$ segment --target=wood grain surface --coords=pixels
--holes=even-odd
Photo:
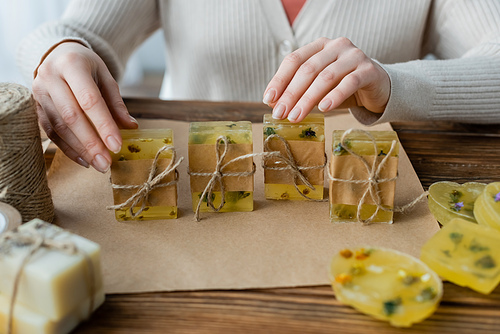
[[[500,333],[500,286],[488,296],[445,282],[442,302],[436,313],[423,322],[404,330],[391,327],[385,322],[375,320],[339,303],[329,286],[233,291],[221,291],[165,292],[123,295],[108,295],[105,304],[94,313],[91,319],[78,327],[74,333],[354,333]],[[487,182],[500,181],[500,125],[472,125],[437,122],[425,123],[392,123],[425,189],[434,182],[448,180],[461,183],[466,181]],[[268,107],[259,103],[184,101],[162,101],[154,99],[125,99],[127,105],[133,116],[147,118],[166,118],[191,121],[210,120],[241,120],[262,121],[262,114],[271,112]],[[50,161],[50,150],[46,157]]]

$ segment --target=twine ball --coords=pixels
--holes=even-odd
[[[49,187],[48,188],[45,162],[42,149],[40,131],[36,111],[36,104],[29,89],[21,85],[9,83],[0,83],[0,192],[4,193],[2,201],[14,207],[21,213],[23,222],[38,218],[51,223],[54,217],[54,208]]]

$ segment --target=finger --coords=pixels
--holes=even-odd
[[[315,54],[322,50],[328,39],[324,38],[321,38],[293,52],[287,56],[285,58],[279,67],[276,73],[269,83],[265,91],[263,101],[267,104],[273,104],[278,100],[292,79],[298,69],[304,62]]]
[[[43,107],[37,102],[37,111],[39,122],[42,128],[45,132],[48,138],[58,146],[65,155],[75,162],[86,168],[89,168],[89,163],[86,161],[70,146],[57,134],[49,120]],[[47,109],[48,108],[56,109],[53,105],[51,106],[47,105]]]
[[[277,102],[277,105],[282,105],[286,108],[281,108],[276,111],[276,114],[272,113],[274,118],[285,119],[298,101],[315,79],[326,67],[337,59],[337,54],[323,51],[320,51],[305,62],[299,67],[292,79],[282,94]]]
[[[85,69],[84,67],[75,67],[73,71],[68,71],[64,73],[64,77],[76,100],[80,108],[98,133],[99,137],[109,150],[116,153],[121,149],[122,141],[117,124],[116,124],[100,91],[94,80]],[[72,127],[74,123],[69,125],[85,146],[89,145],[95,153],[103,154],[104,149],[94,138],[93,132],[89,129],[80,136],[80,128],[77,133]]]
[[[320,103],[322,106],[321,111],[325,112],[336,108],[342,104],[345,100],[364,87],[371,81],[368,73],[364,73],[358,70],[359,71],[354,71],[347,75],[341,81],[332,91],[328,93]]]
[[[130,115],[126,106],[124,103],[120,93],[118,84],[111,75],[107,69],[105,69],[100,72],[101,74],[99,82],[101,84],[99,85],[102,95],[113,118],[117,123],[120,128],[133,129],[137,128],[138,124],[137,120]]]
[[[326,67],[322,68],[320,72],[316,73],[308,78],[298,75],[294,78],[278,103],[283,103],[289,106],[291,110],[289,114],[284,113],[283,117],[287,117],[290,122],[300,122],[328,92],[332,90],[342,79],[345,76],[356,69],[359,61],[356,57],[352,57],[351,52],[347,52],[332,63],[327,56],[323,56],[323,61],[327,62]],[[322,51],[318,56],[322,53],[326,54],[332,53],[328,51]]]
[[[84,114],[69,88],[64,81],[51,82],[49,94],[55,108],[55,111],[47,110],[48,117],[58,135],[69,145],[74,148],[77,152],[97,170],[104,173],[108,170],[111,163],[111,157],[108,150],[100,138],[90,120]]]

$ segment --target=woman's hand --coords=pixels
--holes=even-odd
[[[385,110],[390,94],[390,80],[388,74],[376,63],[367,56],[350,41],[346,38],[339,38],[332,40],[325,38],[320,38],[288,55],[283,61],[278,70],[266,88],[263,101],[273,108],[273,118],[282,119],[288,118],[291,122],[301,122],[317,104],[321,111],[326,112],[336,108],[354,94],[358,104],[375,113],[381,113]]]
[[[130,116],[119,92],[118,85],[99,56],[87,47],[75,42],[64,42],[56,47],[44,60],[40,66],[32,87],[40,123],[47,135],[69,158],[83,166],[87,167],[91,165],[97,170],[104,173],[109,169],[111,162],[111,157],[108,149],[116,153],[121,149],[122,140],[118,128],[137,128],[137,121]]]

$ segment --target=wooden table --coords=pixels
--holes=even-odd
[[[333,333],[403,333],[402,329],[393,328],[384,322],[375,320],[339,303],[328,285],[310,287],[229,291],[164,292],[122,295],[108,295],[105,304],[98,309],[89,321],[79,326],[74,333]],[[425,189],[435,181],[449,180],[459,182],[474,181],[487,183],[500,180],[500,125],[473,125],[442,123],[402,123],[392,123]],[[406,333],[500,333],[500,287],[487,296],[449,283],[444,283],[444,296],[440,306],[433,316],[421,323],[403,331]],[[163,101],[147,99],[125,99],[127,105],[133,116],[147,118],[166,118],[189,121],[212,120],[249,120],[258,122],[262,120],[262,114],[271,112],[267,106],[257,103],[232,103]]]

